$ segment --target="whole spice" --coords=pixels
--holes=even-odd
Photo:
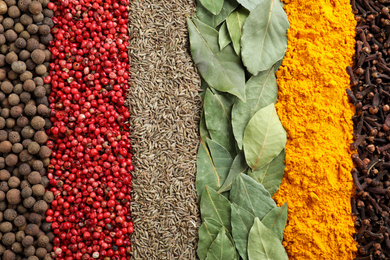
[[[353,213],[356,217],[355,226],[356,230],[355,238],[358,243],[358,259],[385,259],[389,257],[390,244],[388,227],[390,209],[388,205],[390,196],[389,181],[390,177],[388,171],[390,157],[388,153],[390,146],[389,132],[390,128],[389,85],[390,76],[389,61],[390,40],[388,28],[389,24],[389,4],[385,1],[364,1],[364,5],[359,6],[359,0],[355,3],[358,9],[354,12],[358,25],[356,29],[357,35],[356,58],[353,67],[346,68],[351,77],[352,92],[348,94],[356,107],[356,114],[353,118],[355,141],[352,148],[358,151],[353,156],[356,168],[352,169],[352,174],[356,188],[356,199],[352,200],[352,207],[359,209]]]
[[[46,213],[46,221],[52,223],[53,233],[53,256],[62,259],[77,259],[104,258],[125,260],[129,258],[130,250],[130,235],[133,231],[130,212],[131,186],[132,157],[127,121],[130,115],[125,104],[125,94],[128,88],[129,70],[127,51],[128,42],[127,29],[127,1],[110,0],[106,1],[83,1],[71,0],[53,3],[49,3],[49,7],[54,13],[53,21],[55,25],[53,29],[54,39],[51,43],[52,62],[49,66],[50,70],[49,75],[44,80],[45,84],[51,83],[52,92],[47,100],[50,104],[50,125],[48,146],[52,151],[49,163],[48,176],[54,198],[49,209]],[[34,64],[42,61],[39,53],[32,51],[31,57]],[[48,124],[45,120],[37,119],[33,124],[38,126]],[[49,153],[41,150],[37,153],[47,158]],[[38,74],[43,73],[39,64],[36,69]],[[29,50],[29,40],[26,48]]]
[[[47,197],[53,196],[52,191],[46,191],[49,185],[46,169],[47,164],[46,158],[50,156],[50,149],[46,146],[47,136],[42,134],[49,128],[44,122],[50,114],[42,115],[41,120],[36,118],[34,111],[36,106],[44,106],[49,110],[47,100],[48,91],[43,93],[35,92],[35,88],[45,88],[43,80],[48,74],[43,72],[49,64],[42,62],[42,53],[34,53],[33,59],[29,61],[30,51],[26,48],[31,47],[32,40],[41,49],[46,49],[47,43],[42,44],[40,38],[46,35],[35,29],[41,27],[41,21],[30,18],[35,17],[29,10],[32,1],[10,1],[0,1],[0,41],[1,45],[0,74],[1,83],[0,88],[0,125],[1,129],[0,158],[0,173],[1,177],[0,208],[0,258],[5,259],[52,259],[50,247],[53,239],[48,240],[44,249],[34,242],[43,236],[48,237],[52,236],[50,225],[44,222],[45,212],[48,207]],[[31,8],[34,9],[35,15],[43,18],[50,19],[47,7],[48,1],[35,2]],[[37,71],[35,61],[44,67],[41,71]],[[39,133],[36,141],[30,139],[35,132]],[[33,8],[39,4],[40,8]],[[43,228],[45,224],[47,228]]]
[[[349,146],[352,141],[352,121],[353,109],[349,103],[345,89],[349,87],[349,77],[345,68],[352,63],[355,22],[352,13],[351,5],[345,1],[316,1],[288,0],[285,7],[291,26],[288,32],[288,46],[286,55],[280,68],[277,73],[277,80],[279,87],[277,110],[288,137],[286,148],[286,166],[284,178],[279,190],[274,197],[279,205],[288,201],[289,209],[288,222],[284,235],[284,244],[290,259],[352,259],[357,249],[352,236],[354,230],[350,198],[353,192],[353,183],[350,171],[353,166]],[[367,162],[362,159],[362,166]]]

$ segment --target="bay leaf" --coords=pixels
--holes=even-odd
[[[200,203],[201,217],[203,222],[207,218],[213,218],[219,223],[230,231],[231,231],[231,208],[229,200],[210,187],[206,186],[202,195]]]
[[[287,138],[285,130],[282,125],[276,111],[274,104],[270,104],[255,113],[248,123],[244,133],[243,146],[246,160],[248,164],[252,169],[254,171],[263,167],[272,161],[282,150],[285,146]],[[206,118],[206,124],[207,122],[207,116]]]
[[[204,111],[203,109],[201,113],[200,124],[200,135],[201,139],[205,141],[205,140],[210,139],[210,136],[208,131],[207,128],[205,121]]]
[[[222,186],[217,192],[222,193],[230,190],[233,182],[240,173],[245,173],[248,168],[249,168],[245,160],[244,153],[241,151],[234,159],[231,165],[231,167],[228,174],[226,179]]]
[[[227,17],[226,22],[229,34],[231,39],[233,43],[233,47],[237,55],[240,56],[241,54],[241,43],[242,29],[245,21],[249,14],[249,12],[244,8],[239,8],[233,12]]]
[[[260,1],[261,2],[265,0],[237,0],[240,4],[248,10],[251,11],[258,5],[259,5]]]
[[[231,43],[231,39],[227,28],[226,22],[224,22],[221,26],[219,30],[219,35],[218,33],[219,40],[219,44],[220,50],[223,50],[227,45]]]
[[[250,230],[253,224],[255,216],[246,210],[234,203],[232,203],[231,206],[232,213],[231,217],[232,225],[232,233],[234,242],[238,252],[242,259],[248,260],[247,252],[248,236]]]
[[[235,260],[237,257],[237,253],[233,244],[231,241],[228,236],[228,232],[223,226],[215,239],[211,245],[207,254],[206,260]]]
[[[256,217],[253,225],[249,233],[248,240],[248,255],[249,259],[254,260],[288,260],[287,254],[282,244],[277,236],[269,229],[262,223],[258,217]]]
[[[273,159],[270,163],[259,169],[254,171],[249,170],[248,175],[258,182],[262,184],[268,191],[272,197],[277,190],[278,190],[282,180],[284,173],[285,166],[284,162],[285,156],[285,150],[283,149],[279,155]]]
[[[201,79],[201,84],[199,94],[200,98],[201,96],[202,101],[204,100],[204,96],[207,89],[209,87],[205,80],[202,77]]]
[[[275,74],[273,69],[269,69],[271,70],[264,71],[255,76],[252,76],[247,82],[245,88],[246,96],[247,98],[245,103],[240,100],[236,100],[233,106],[232,111],[232,124],[233,132],[239,148],[242,149],[242,145],[245,128],[252,117],[256,112],[270,104],[275,104],[277,100],[278,90]]]
[[[275,73],[277,72],[279,68],[282,64],[284,58],[281,59],[274,64],[276,65],[273,66]]]
[[[224,21],[225,21],[226,17],[238,6],[238,4],[236,0],[225,0],[223,4],[222,8],[219,14],[218,15],[214,15],[210,12],[204,7],[200,4],[199,0],[196,1],[197,4],[195,16],[201,21],[206,24],[214,28],[216,27]]]
[[[219,144],[214,141],[207,139],[207,145],[202,139],[198,150],[197,162],[196,188],[199,199],[202,194],[206,185],[216,190],[220,189],[226,178],[233,160],[228,151],[223,147]]]
[[[287,223],[288,205],[286,202],[283,206],[274,208],[269,212],[267,214],[262,220],[262,223],[269,229],[279,238],[280,242],[284,241],[283,240],[283,235],[286,224]],[[233,211],[233,206],[232,209]]]
[[[258,72],[266,70],[270,68],[279,60],[284,57],[287,47],[287,37],[286,33],[289,26],[287,16],[282,7],[280,0],[271,0],[267,1],[261,1],[250,13],[244,24],[241,41],[242,51],[242,60],[248,71],[254,75],[258,75]]]
[[[252,214],[260,218],[262,218],[272,209],[277,206],[267,190],[259,183],[254,180],[250,177],[242,173],[237,176],[235,181],[233,183],[230,193],[230,202],[235,203],[248,211]]]
[[[203,7],[204,7],[210,12],[215,15],[218,15],[221,11],[223,4],[224,0],[200,0],[201,3]]]
[[[214,140],[220,144],[228,150],[233,157],[236,153],[234,138],[231,123],[231,111],[234,99],[227,95],[214,93],[208,89],[205,94],[204,107],[206,125],[212,140]]]
[[[222,226],[220,223],[215,220],[211,218],[205,218],[203,223],[202,224],[199,229],[199,236],[197,252],[199,259],[202,260],[206,258],[208,250],[210,246],[217,236]]]
[[[190,46],[192,57],[200,73],[206,82],[213,88],[222,92],[227,92],[240,98],[245,101],[245,73],[241,61],[235,53],[232,47],[228,45],[222,51],[219,49],[218,38],[218,31],[197,19],[192,20],[188,18],[187,20],[190,39]]]

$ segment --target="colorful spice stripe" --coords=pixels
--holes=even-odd
[[[351,145],[358,152],[352,156],[356,167],[351,171],[356,187],[355,195],[352,199],[353,213],[356,217],[355,225],[356,231],[354,237],[358,244],[357,260],[372,259],[388,259],[390,255],[389,220],[390,210],[389,206],[389,161],[390,157],[388,151],[390,147],[389,136],[390,125],[389,88],[390,71],[389,66],[389,49],[390,45],[389,28],[389,1],[368,1],[363,7],[360,1],[350,1],[358,24],[356,28],[356,54],[353,66],[346,68],[351,77],[351,90],[349,94],[352,102],[356,107],[356,113],[353,118],[355,142]]]
[[[55,39],[51,45],[51,49],[53,61],[50,66],[50,76],[45,79],[52,84],[52,92],[49,99],[52,116],[51,139],[48,144],[53,151],[48,176],[52,185],[51,189],[56,197],[47,213],[47,221],[52,223],[52,227],[55,237],[53,241],[54,256],[58,259],[88,259],[92,258],[129,259],[130,249],[130,235],[133,231],[130,212],[130,202],[132,158],[128,128],[125,122],[130,115],[125,104],[125,95],[128,88],[129,70],[127,51],[128,42],[127,29],[127,6],[130,2],[126,0],[89,1],[63,0],[49,5],[55,12],[53,33]]]
[[[281,204],[287,201],[289,206],[288,222],[284,235],[284,244],[290,259],[352,259],[357,248],[352,236],[354,232],[353,220],[351,213],[350,197],[353,193],[353,185],[350,171],[353,167],[349,145],[352,141],[352,121],[353,109],[348,101],[345,89],[349,87],[349,78],[345,70],[347,66],[352,64],[352,57],[354,53],[354,30],[356,25],[349,1],[287,0],[285,7],[291,27],[288,33],[288,49],[282,66],[277,73],[279,92],[278,102],[276,106],[283,125],[287,131],[288,137],[286,148],[286,168],[284,178],[278,193],[273,197]]]

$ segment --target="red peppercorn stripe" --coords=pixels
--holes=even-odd
[[[53,241],[53,256],[59,259],[89,259],[94,258],[129,259],[130,249],[130,235],[133,231],[130,211],[131,171],[133,170],[131,148],[127,123],[130,114],[125,104],[125,94],[128,88],[129,68],[127,51],[128,41],[127,29],[129,0],[63,0],[48,5],[55,13],[53,20],[55,25],[52,31],[55,40],[51,42],[52,62],[50,66],[50,74],[44,81],[52,84],[52,91],[49,99],[53,126],[48,132],[50,139],[47,144],[53,150],[48,173],[52,191],[56,197],[47,213],[46,221],[51,222],[55,237]]]

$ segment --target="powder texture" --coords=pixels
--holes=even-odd
[[[356,23],[348,0],[289,0],[284,7],[291,25],[288,34],[288,49],[282,65],[277,73],[279,92],[278,102],[276,106],[280,118],[288,136],[286,147],[286,165],[285,174],[280,188],[274,197],[279,205],[288,202],[289,208],[288,222],[284,235],[284,244],[290,259],[308,259],[312,260],[331,259],[352,259],[357,249],[351,234],[355,232],[351,212],[350,200],[354,190],[350,171],[353,167],[349,145],[353,142],[352,138],[353,128],[351,118],[355,111],[348,101],[346,90],[349,86],[349,77],[346,71],[346,66],[351,66],[354,53]]]

